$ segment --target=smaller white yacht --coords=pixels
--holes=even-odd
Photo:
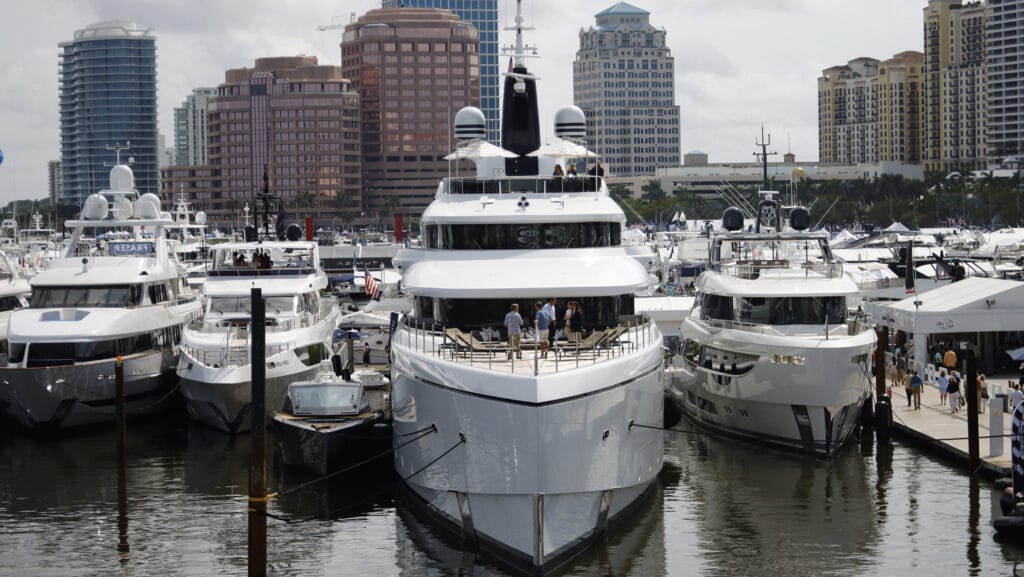
[[[32,290],[28,280],[22,277],[19,271],[20,267],[5,253],[0,252],[0,354],[7,354],[7,329],[11,314],[15,311],[28,307],[28,299]]]
[[[320,361],[330,358],[332,333],[338,323],[339,311],[333,299],[321,297],[321,291],[327,288],[327,276],[321,267],[317,243],[305,241],[257,241],[241,243],[223,243],[211,247],[211,261],[205,283],[205,316],[184,329],[178,371],[190,418],[224,432],[235,433],[247,431],[251,425],[251,288],[261,288],[266,308],[266,404],[268,416],[284,405],[287,385],[297,380],[314,378]]]
[[[130,417],[170,406],[175,381],[174,370],[182,325],[201,316],[201,303],[188,286],[181,268],[170,255],[165,230],[172,222],[169,213],[161,212],[159,198],[153,193],[138,196],[130,167],[118,163],[110,170],[110,189],[89,196],[84,205],[80,219],[65,222],[73,231],[63,256],[31,279],[31,307],[11,313],[7,331],[9,357],[0,370],[0,402],[8,416],[24,427],[58,429],[111,421],[115,415],[115,362],[123,360],[126,411]],[[87,231],[109,239],[86,249],[81,240]]]
[[[830,458],[842,446],[857,425],[861,407],[871,398],[870,356],[875,348],[876,334],[861,320],[848,317],[847,298],[857,294],[858,286],[843,273],[843,264],[832,256],[825,233],[808,232],[809,212],[800,206],[790,210],[790,227],[783,228],[783,208],[774,198],[775,192],[764,191],[755,230],[746,233],[739,208],[727,209],[722,224],[727,231],[712,237],[708,269],[695,281],[699,296],[681,328],[682,353],[673,360],[667,395],[682,412],[699,424],[720,433],[753,442]]]

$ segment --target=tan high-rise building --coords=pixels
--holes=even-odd
[[[925,171],[944,173],[963,168],[970,169],[985,168],[986,128],[985,6],[980,3],[963,4],[954,0],[930,0],[924,11],[924,44],[925,66],[922,159]]]
[[[878,75],[879,59],[862,57],[849,61],[847,65],[831,67],[823,71],[818,81],[819,121],[819,155],[821,162],[838,163],[848,163],[875,162],[878,157]]]
[[[464,106],[479,106],[480,86],[479,38],[476,29],[448,10],[409,8],[373,9],[345,28],[342,44],[342,70],[362,97],[362,181],[366,216],[389,214],[419,215],[434,197],[439,179],[449,174],[450,164],[443,158],[455,148],[452,125],[455,113]]]
[[[254,206],[254,197],[263,190],[263,175],[266,170],[270,192],[282,200],[289,222],[300,222],[304,216],[313,216],[319,224],[337,225],[345,216],[356,217],[363,211],[360,190],[360,140],[359,95],[350,89],[338,66],[321,66],[313,56],[257,58],[254,68],[230,69],[208,105],[208,164],[191,167],[173,167],[163,171],[162,191],[172,199],[182,185],[197,209],[206,211],[212,224],[229,229],[237,223],[245,205]]]
[[[920,164],[921,158],[922,87],[924,75],[924,54],[916,51],[904,51],[878,64],[878,101],[877,105],[878,117],[878,161],[884,162],[897,161],[909,164]]]

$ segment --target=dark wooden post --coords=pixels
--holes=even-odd
[[[122,358],[117,356],[115,364],[115,392],[116,414],[117,456],[118,533],[119,537],[117,550],[122,564],[127,563],[129,559],[128,555],[130,550],[128,540],[127,494],[126,489],[126,419],[124,381],[124,368]]]
[[[886,373],[888,369],[886,354],[888,346],[888,331],[886,327],[876,328],[877,343],[874,355],[875,359],[874,367],[875,371],[876,391],[875,423],[876,437],[879,442],[887,441],[891,438],[892,418],[892,410],[891,399],[887,396],[886,379]]]
[[[259,288],[252,288],[251,293],[251,374],[251,429],[252,449],[250,471],[250,481],[248,518],[249,532],[248,554],[249,560],[248,570],[249,577],[265,577],[267,564],[267,519],[265,515],[267,507],[266,474],[265,368],[265,305]]]
[[[977,359],[968,351],[966,361],[966,384],[965,388],[968,431],[968,463],[969,473],[973,475],[977,471],[980,464],[979,433],[977,382]]]

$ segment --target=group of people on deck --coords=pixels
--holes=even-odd
[[[572,162],[567,164],[565,171],[562,166],[556,162],[552,176],[556,178],[569,177],[574,177],[578,176],[576,164]],[[588,170],[587,174],[591,176],[604,176],[604,170],[600,162],[598,162]]]
[[[547,358],[548,350],[554,348],[556,339],[558,326],[557,301],[556,297],[550,297],[545,305],[538,301],[534,305],[534,324],[541,358]],[[517,359],[522,359],[521,344],[524,321],[519,312],[519,307],[518,303],[513,303],[504,320],[507,333],[509,349],[507,357],[510,361],[514,352]],[[578,346],[582,339],[583,318],[581,307],[577,301],[571,300],[567,304],[563,317],[563,326],[570,344]]]

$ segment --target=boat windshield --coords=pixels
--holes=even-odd
[[[141,302],[142,293],[141,286],[133,285],[113,285],[109,286],[85,287],[51,287],[39,286],[32,289],[31,308],[82,307],[106,307],[117,308],[137,305]]]
[[[357,414],[360,410],[362,387],[359,383],[346,384],[328,383],[326,384],[313,384],[291,387],[288,392],[288,397],[291,404],[291,412],[296,415],[316,415],[320,416],[335,415],[350,415]]]
[[[809,325],[840,324],[846,322],[847,310],[844,296],[773,297],[738,297],[732,298],[719,295],[708,294],[704,296],[702,307],[704,318],[723,320],[733,320],[744,323],[762,325]]]
[[[425,248],[437,248],[453,250],[489,250],[608,247],[620,245],[622,240],[621,224],[617,222],[581,222],[577,223],[541,223],[425,225]]]
[[[226,315],[238,314],[251,315],[251,296],[242,297],[226,296],[224,297],[211,297],[208,311],[212,313]],[[293,313],[295,309],[295,303],[296,297],[290,296],[275,296],[265,297],[265,308],[267,313],[272,316]]]

